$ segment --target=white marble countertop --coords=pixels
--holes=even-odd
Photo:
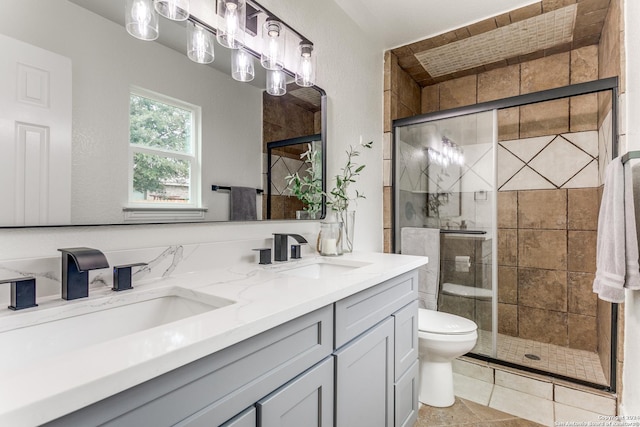
[[[325,279],[313,279],[284,275],[281,270],[315,262],[319,256],[265,266],[241,264],[223,269],[193,272],[135,283],[135,290],[115,293],[106,288],[91,292],[89,298],[64,302],[58,297],[38,301],[39,307],[14,313],[4,309],[0,315],[0,344],[5,331],[54,320],[59,316],[67,317],[80,314],[85,310],[95,310],[124,299],[135,300],[138,295],[156,293],[160,296],[169,289],[179,287],[235,302],[214,310],[96,344],[74,349],[36,362],[13,366],[0,366],[0,425],[13,427],[38,425],[55,419],[220,350],[293,319],[425,264],[427,257],[374,253],[357,253],[341,256],[340,261],[370,263],[365,266]],[[12,348],[3,348],[2,352],[11,352]],[[17,361],[20,354],[12,354]]]

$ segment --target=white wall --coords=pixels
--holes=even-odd
[[[358,202],[356,224],[355,251],[382,251],[382,94],[383,52],[382,47],[369,40],[333,1],[299,0],[267,0],[262,4],[313,41],[318,55],[318,85],[328,93],[328,175],[335,175],[346,161],[345,149],[350,144],[357,144],[361,134],[365,141],[374,140],[374,148],[363,153],[359,160],[367,165],[356,187],[368,197]],[[268,237],[274,232],[290,231],[312,236],[318,231],[318,222],[265,222],[248,225],[223,223],[190,225],[111,226],[31,229],[0,229],[0,261],[35,256],[57,256],[56,248],[68,246],[88,246],[108,250],[113,250],[181,243],[192,243]],[[44,8],[49,2],[38,1],[44,15],[48,13]],[[11,10],[9,6],[3,6],[2,10]]]
[[[625,0],[624,5],[624,14],[625,50],[626,60],[625,64],[626,90],[621,102],[621,133],[626,135],[621,144],[625,142],[628,150],[640,150],[640,121],[636,118],[640,117],[640,48],[640,28],[638,24],[640,20],[640,2],[633,0]],[[623,376],[621,409],[624,415],[640,415],[640,291],[627,291],[626,300],[624,305],[625,319]]]

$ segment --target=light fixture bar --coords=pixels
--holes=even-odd
[[[282,23],[286,28],[286,29],[294,34],[302,40],[310,40],[299,32],[285,23],[284,21],[267,9],[258,3],[252,0],[246,0],[246,4],[253,6],[258,12],[262,12],[267,16]]]
[[[205,28],[215,35],[217,35],[217,31],[214,27],[198,18],[192,15],[189,18],[189,20]],[[258,59],[261,57],[261,54],[255,50],[247,46],[243,46],[243,50],[249,53],[253,56]],[[292,71],[284,67],[281,71],[290,77],[295,78],[295,71]],[[299,36],[301,34],[293,29],[284,23],[283,24],[284,26],[295,34]],[[265,9],[258,5],[260,9],[255,13],[266,13]],[[247,5],[252,4],[252,6],[257,3],[247,0]],[[302,40],[308,40],[307,38]]]
[[[127,0],[126,9],[126,29],[133,37],[150,41],[158,38],[158,14],[175,21],[186,20],[188,31],[187,56],[193,61],[205,64],[214,60],[213,44],[209,40],[214,37],[224,46],[233,49],[242,48],[244,53],[256,58],[261,58],[264,68],[278,73],[267,73],[272,85],[270,92],[274,92],[280,95],[286,93],[286,76],[292,77],[300,87],[315,87],[315,57],[313,53],[313,44],[304,36],[254,0],[218,0],[217,15],[229,8],[239,11],[241,5],[244,10],[232,30],[238,30],[236,34],[230,34],[228,22],[218,29],[214,27],[215,23],[208,23],[188,13],[190,0]],[[244,34],[248,33],[258,38],[257,30],[258,16],[264,13],[267,17],[266,23],[271,26],[268,31],[278,33],[278,56],[264,63],[265,48],[261,48],[262,52],[258,52],[244,43]],[[300,39],[298,63],[286,64],[284,50],[291,34]],[[243,54],[235,54],[236,64],[247,64],[245,68],[237,66],[235,80],[246,81],[252,80],[252,69],[245,60]],[[294,71],[287,69],[287,65]],[[280,85],[284,82],[284,88]],[[221,2],[224,7],[220,7]]]

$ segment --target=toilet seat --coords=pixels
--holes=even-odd
[[[480,288],[471,286],[467,286],[459,284],[449,283],[443,283],[442,286],[441,293],[444,295],[448,295],[461,297],[470,298],[477,300],[491,300],[493,296],[493,291],[490,289]]]
[[[450,335],[467,334],[477,331],[477,327],[476,323],[466,318],[448,313],[425,309],[419,309],[419,320],[418,327],[419,331],[434,334]]]

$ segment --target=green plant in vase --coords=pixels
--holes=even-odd
[[[358,157],[361,153],[355,148],[350,145],[347,154],[347,164],[341,169],[342,173],[335,176],[335,185],[331,190],[327,196],[327,203],[337,215],[338,221],[342,222],[343,226],[342,247],[344,252],[352,252],[353,248],[354,225],[355,211],[348,211],[350,202],[362,198],[366,197],[355,188],[355,196],[351,197],[349,189],[350,185],[356,182],[356,179],[364,169],[366,165],[361,165],[355,162],[354,158]],[[369,149],[372,147],[373,141],[366,143],[360,143],[361,147]]]
[[[323,194],[322,185],[322,179],[321,156],[320,150],[315,149],[312,144],[308,144],[308,150],[299,156],[308,166],[302,177],[296,172],[285,177],[288,187],[289,192],[300,200],[304,204],[303,211],[307,211],[310,219],[315,219],[322,208],[322,198]]]

